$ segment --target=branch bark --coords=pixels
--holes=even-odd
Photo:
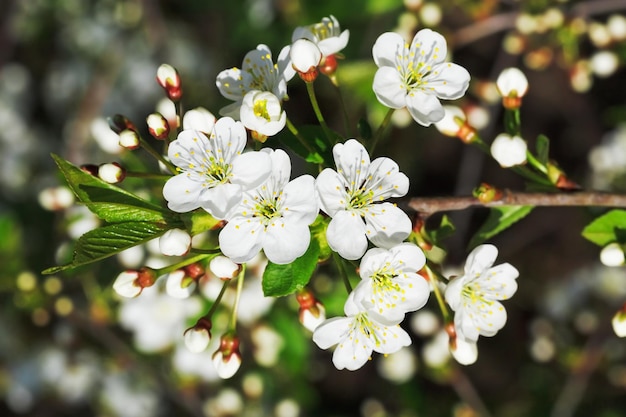
[[[531,206],[557,207],[562,206],[572,206],[617,207],[626,208],[626,194],[607,193],[592,191],[586,191],[562,193],[534,193],[514,192],[505,189],[501,198],[490,202],[482,202],[473,196],[412,198],[407,205],[425,218],[437,212],[464,210],[471,207]]]

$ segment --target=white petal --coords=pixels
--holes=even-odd
[[[290,80],[295,76],[296,72],[291,64],[290,53],[290,49],[291,45],[286,45],[288,46],[283,47],[278,55],[277,62],[279,73],[281,73],[284,80],[288,82]],[[285,91],[274,91],[274,94],[283,99],[287,92],[286,89],[286,83],[285,86]]]
[[[395,68],[398,55],[402,55],[403,48],[405,47],[405,42],[399,34],[392,32],[387,32],[380,35],[375,42],[372,49],[372,55],[377,66],[381,67],[385,66]]]
[[[427,127],[431,124],[439,121],[443,118],[445,113],[439,99],[433,94],[428,94],[418,90],[414,90],[406,98],[406,106],[414,120],[423,126]]]
[[[402,197],[408,192],[409,186],[409,180],[407,176],[399,171],[399,167],[397,163],[391,159],[386,157],[379,157],[372,162],[369,168],[372,178],[367,180],[365,187],[374,191],[374,200],[381,200],[392,197]]]
[[[349,40],[349,30],[344,30],[339,36],[335,36],[324,39],[319,42],[318,46],[323,56],[327,56],[332,55],[340,51],[346,47]]]
[[[222,71],[217,75],[216,84],[221,94],[226,98],[232,100],[240,100],[247,90],[246,86],[250,84],[252,78],[250,74],[237,68],[234,68]]]
[[[339,210],[343,211],[346,207],[348,197],[344,186],[343,177],[335,171],[329,168],[326,168],[318,175],[315,181],[315,186],[320,202],[321,209],[331,217],[334,217]]]
[[[443,63],[434,68],[432,74],[436,72],[436,76],[430,76],[424,77],[424,82],[427,82],[428,87],[434,89],[436,96],[442,99],[452,100],[457,99],[463,96],[467,90],[470,80],[470,73],[463,67],[453,63]]]
[[[275,222],[268,224],[266,235],[263,244],[263,249],[266,256],[271,262],[278,264],[287,264],[292,262],[306,252],[310,242],[310,234],[308,225],[300,223],[284,222],[279,219]]]
[[[162,254],[166,256],[183,256],[189,252],[191,245],[191,236],[184,230],[176,228],[166,231],[159,239],[159,247]]]
[[[197,155],[205,155],[205,149],[208,148],[209,138],[198,130],[188,129],[180,132],[175,140],[168,146],[168,157],[173,164],[183,169],[188,169],[189,161],[195,161]]]
[[[370,241],[378,247],[389,248],[398,244],[405,240],[409,235],[412,229],[412,224],[410,219],[406,213],[392,203],[385,202],[381,204],[374,204],[370,205],[364,217],[365,223],[365,231]]]
[[[459,131],[461,127],[458,121],[464,122],[467,118],[463,110],[457,106],[445,105],[443,106],[444,112],[444,117],[440,121],[435,123],[435,127],[443,134],[451,137],[455,137]]]
[[[232,161],[233,157],[241,152],[245,147],[247,140],[247,136],[245,128],[242,123],[229,117],[223,117],[217,120],[212,135],[212,139],[216,141],[217,146],[223,153],[223,158],[227,161]]]
[[[215,116],[210,112],[206,109],[202,107],[197,108],[193,109],[186,112],[183,117],[183,129],[191,129],[210,134],[214,127],[216,120]]]
[[[516,279],[520,273],[513,266],[507,263],[504,263],[491,268],[484,273],[479,279],[482,291],[483,290],[487,298],[497,300],[503,300],[508,299],[513,296],[517,289],[517,284]]]
[[[402,329],[399,325],[394,325],[392,326],[383,326],[378,332],[378,336],[381,343],[374,346],[373,350],[382,354],[389,354],[397,352],[403,347],[409,346],[412,342],[410,337],[407,332]]]
[[[229,258],[225,256],[217,256],[210,260],[209,267],[210,271],[216,276],[222,279],[232,279],[236,277],[239,273],[241,269],[240,265],[234,262]]]
[[[262,225],[257,221],[253,222],[246,218],[242,217],[236,217],[228,222],[226,226],[221,231],[219,235],[219,242],[222,253],[236,263],[243,263],[247,262],[256,256],[261,249],[265,235]]]
[[[183,281],[186,275],[184,270],[177,270],[167,275],[166,283],[166,293],[170,296],[174,298],[181,299],[185,299],[191,296],[196,287],[195,281],[192,281],[189,285],[183,286]]]
[[[508,97],[514,92],[516,97],[523,97],[526,93],[528,89],[528,80],[522,71],[515,67],[511,67],[503,70],[499,75],[496,82],[497,89],[503,97]]]
[[[336,144],[333,148],[333,154],[338,173],[344,176],[349,181],[353,183],[347,185],[352,189],[357,189],[359,185],[364,183],[369,173],[370,162],[370,158],[368,153],[364,146],[358,141],[354,139],[349,139],[343,144]]]
[[[364,335],[359,334],[352,337],[354,338],[344,340],[344,342],[339,344],[335,350],[332,359],[333,363],[338,370],[347,369],[352,371],[360,368],[371,358],[372,349],[367,342],[369,339]]]
[[[494,245],[488,244],[484,244],[475,248],[468,256],[465,265],[465,275],[472,276],[479,274],[491,267],[497,258],[498,250]]]
[[[426,262],[426,258],[422,250],[416,245],[412,243],[403,243],[393,247],[389,251],[393,258],[395,263],[401,263],[403,266],[396,269],[406,272],[411,272],[415,273],[422,269]]]
[[[268,154],[263,152],[254,151],[252,152],[247,152],[238,156],[233,162],[232,167],[232,176],[231,181],[235,184],[240,184],[245,189],[251,189],[258,186],[267,179],[271,172],[272,167],[271,160]]]
[[[367,239],[365,233],[365,226],[360,216],[354,212],[350,211],[339,211],[332,219],[327,229],[327,238],[330,248],[344,258],[350,260],[355,260],[360,258],[365,252],[367,248]]]
[[[120,273],[113,284],[113,288],[116,293],[122,297],[131,298],[138,296],[142,292],[142,288],[136,284],[136,280],[138,277],[137,271],[125,271]]]
[[[173,211],[180,213],[192,211],[200,206],[199,198],[202,191],[201,183],[190,180],[186,173],[181,173],[169,179],[164,186],[163,191],[163,196],[168,203],[168,207]]]
[[[228,360],[224,360],[221,352],[217,352],[213,358],[213,362],[216,370],[220,378],[224,379],[228,379],[235,375],[239,368],[241,364],[241,357],[236,354],[232,354]]]
[[[349,329],[353,319],[346,317],[335,317],[325,321],[316,328],[312,336],[313,342],[317,344],[322,349],[327,349],[339,343],[342,337]]]
[[[184,342],[188,350],[194,353],[199,353],[205,350],[208,346],[210,342],[210,336],[209,332],[205,329],[199,328],[192,328],[187,330],[184,334]]]
[[[272,166],[271,173],[271,177],[279,183],[281,187],[289,182],[291,174],[291,162],[289,157],[287,153],[281,149],[277,149],[270,153],[269,153],[271,161]]]
[[[410,50],[420,54],[425,57],[425,60],[432,66],[445,60],[447,53],[447,46],[445,38],[441,34],[430,29],[422,29],[415,35],[411,44]]]
[[[235,206],[241,201],[242,195],[242,186],[235,184],[227,184],[221,184],[213,188],[205,189],[201,196],[201,207],[204,209],[217,219],[226,219]]]
[[[372,88],[378,100],[384,105],[390,108],[397,109],[405,107],[406,103],[407,92],[402,79],[398,71],[393,67],[384,66],[384,67],[379,68],[375,74]]]
[[[313,177],[309,175],[302,175],[289,182],[283,189],[284,200],[283,201],[283,216],[290,221],[297,219],[309,226],[316,218],[319,211],[318,200],[315,191],[315,181]]]
[[[465,282],[465,277],[455,277],[450,279],[447,286],[446,285],[444,296],[446,301],[450,306],[453,311],[457,311],[461,306],[461,294],[462,288]]]

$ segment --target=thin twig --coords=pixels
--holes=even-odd
[[[412,198],[407,205],[412,209],[420,213],[424,218],[438,212],[463,210],[474,206],[491,207],[514,206],[547,206],[551,207],[568,206],[620,207],[626,208],[626,195],[589,191],[554,193],[534,193],[514,192],[505,189],[501,198],[490,202],[481,202],[473,196]]]

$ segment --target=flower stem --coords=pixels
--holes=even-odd
[[[233,306],[232,313],[229,326],[229,331],[235,332],[236,328],[237,318],[237,314],[239,303],[244,281],[246,268],[246,264],[242,264],[241,270],[237,278],[237,289],[235,301]]]
[[[166,166],[171,173],[175,175],[178,174],[175,166],[168,161],[159,153],[146,141],[140,137],[140,143],[143,148],[156,159],[161,162],[165,166]]]
[[[289,118],[286,118],[286,124],[291,133],[295,136],[298,141],[302,144],[310,154],[314,154],[317,153],[313,147],[309,144],[305,137],[302,136],[298,130],[293,124]]]
[[[340,106],[342,108],[342,112],[344,121],[344,125],[345,133],[347,137],[353,137],[353,133],[350,128],[350,122],[347,110],[341,89],[338,84],[334,84],[336,87],[338,94]]]
[[[445,281],[444,277],[439,274],[430,266],[426,264],[425,269],[427,274],[430,279],[431,286],[436,298],[441,312],[443,317],[444,323],[447,323],[451,321],[451,316],[440,290],[438,284],[439,281]]]
[[[548,173],[547,167],[536,159],[534,155],[529,151],[527,149],[526,156],[527,154],[527,159],[530,164],[539,171],[547,175]]]
[[[385,131],[391,120],[392,116],[396,109],[390,108],[384,118],[374,136],[371,143],[369,151],[370,155],[372,155],[378,143],[384,134]]]
[[[223,296],[227,288],[230,283],[230,280],[226,280],[223,284],[223,285],[218,295],[213,304],[209,310],[204,317],[208,320],[210,320],[220,303]]]
[[[197,255],[189,257],[177,263],[155,270],[156,275],[159,276],[175,271],[181,268],[194,263],[205,259],[214,255],[210,254],[197,254]]]
[[[352,292],[352,287],[347,273],[344,267],[343,260],[337,253],[333,252],[333,257],[341,275],[343,281],[348,294]]]
[[[330,145],[334,145],[336,142],[333,135],[325,121],[320,109],[316,96],[313,84],[312,82],[305,82],[306,86],[308,95],[314,111],[319,122],[327,138]]]

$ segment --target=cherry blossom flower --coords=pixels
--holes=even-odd
[[[174,228],[165,232],[159,239],[159,247],[162,254],[166,256],[182,256],[188,253],[191,247],[191,237],[187,231],[182,229]]]
[[[507,168],[525,163],[527,159],[527,145],[525,140],[519,136],[513,136],[503,133],[497,136],[492,143],[490,150],[492,156],[502,167]]]
[[[227,333],[220,338],[220,346],[213,356],[213,363],[220,378],[225,379],[231,378],[238,370],[242,361],[241,354],[239,350],[239,339],[235,334]]]
[[[265,183],[255,189],[245,192],[242,201],[228,218],[228,223],[220,233],[219,240],[221,251],[235,263],[249,262],[262,248],[269,261],[279,264],[287,264],[304,254],[310,244],[310,233],[308,227],[316,218],[319,210],[315,194],[314,179],[311,175],[303,175],[289,182],[291,163],[288,155],[282,150],[263,149],[263,152],[272,159],[272,173]]]
[[[407,108],[415,121],[425,127],[444,118],[444,111],[439,99],[453,100],[463,96],[469,85],[470,76],[466,69],[456,64],[446,62],[447,48],[445,38],[440,34],[429,29],[422,29],[415,36],[410,44],[406,43],[400,34],[389,32],[380,35],[374,44],[372,53],[376,64],[379,68],[374,76],[373,89],[379,101],[386,106],[394,109]]]
[[[424,266],[426,259],[421,249],[412,243],[403,243],[389,249],[373,248],[367,251],[360,262],[359,273],[362,280],[354,290],[355,300],[361,303],[376,320],[382,323],[397,323],[403,320],[406,312],[417,310],[424,306],[428,299],[430,292],[430,287],[426,280],[416,273]]]
[[[217,77],[216,84],[221,94],[226,98],[235,102],[220,110],[220,114],[238,119],[244,96],[253,89],[272,93],[281,101],[287,98],[287,83],[295,74],[295,70],[291,67],[290,54],[290,46],[284,47],[279,54],[276,65],[272,60],[272,54],[268,46],[260,44],[256,48],[245,55],[241,69],[235,67],[220,72]]]
[[[324,58],[337,53],[346,47],[349,39],[349,30],[341,31],[339,23],[333,15],[323,18],[321,22],[307,26],[297,27],[292,34],[292,42],[302,39],[306,39],[316,44]]]
[[[503,106],[510,109],[520,108],[522,97],[526,95],[529,86],[527,78],[522,71],[515,67],[511,67],[503,70],[499,75],[496,81],[496,87],[503,99]]]
[[[271,170],[271,160],[268,154],[263,152],[250,152],[242,153],[247,139],[244,125],[225,116],[217,121],[209,137],[196,130],[183,130],[169,146],[168,155],[172,163],[177,166],[181,173],[169,179],[164,186],[163,193],[170,209],[178,213],[188,212],[201,207],[218,219],[224,219],[234,206],[240,203],[244,191],[257,187],[268,177]]]
[[[327,168],[318,175],[316,185],[322,210],[332,218],[327,230],[327,238],[330,248],[346,259],[353,260],[360,258],[366,251],[368,238],[374,245],[385,248],[389,248],[403,241],[411,232],[411,221],[406,213],[392,203],[382,201],[390,197],[402,197],[408,192],[409,182],[408,177],[399,171],[398,165],[390,158],[380,157],[371,162],[366,150],[356,139],[351,139],[342,144],[334,145],[333,153],[337,171]]]
[[[505,300],[509,298],[516,292],[518,272],[514,267],[507,263],[492,266],[497,256],[498,250],[494,245],[484,244],[474,249],[467,258],[463,276],[452,278],[445,291],[445,299],[455,313],[454,326],[457,337],[470,342],[476,342],[479,336],[494,336],[504,325],[507,318],[506,311],[498,300]]]
[[[307,39],[297,39],[292,45],[290,51],[290,57],[293,68],[305,82],[312,82],[317,78],[318,72],[317,66],[320,65],[322,58],[322,54],[317,45],[313,42]]]
[[[257,90],[253,90],[246,93],[241,104],[240,115],[241,120],[245,127],[265,137],[275,135],[283,129],[286,123],[286,114],[281,105],[280,99],[270,92]]]
[[[337,344],[332,360],[337,369],[355,370],[361,368],[370,358],[373,351],[383,354],[390,354],[398,351],[402,348],[411,344],[410,336],[398,324],[380,323],[366,310],[362,304],[355,302],[353,291],[349,296],[344,306],[344,311],[347,317],[335,317],[327,320],[318,326],[313,333],[313,341],[322,349],[327,349]]]

